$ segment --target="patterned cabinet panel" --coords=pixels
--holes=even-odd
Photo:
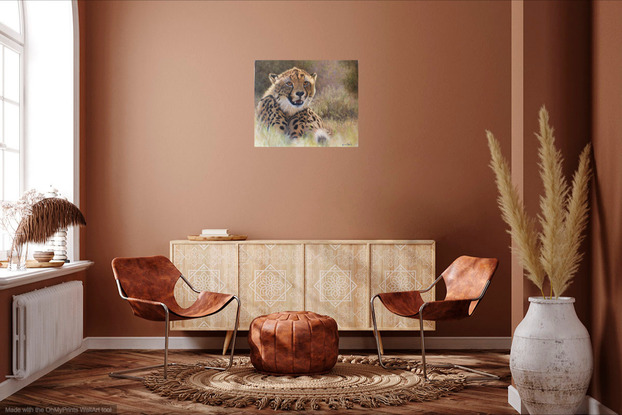
[[[339,329],[366,329],[370,327],[369,288],[369,269],[368,248],[367,244],[306,244],[305,249],[306,280],[305,285],[305,305],[307,310],[331,316],[337,321]]]
[[[435,255],[434,242],[422,244],[371,244],[371,295],[382,292],[406,291],[425,289],[435,280]],[[378,327],[387,330],[410,330],[419,328],[419,320],[397,316],[386,310],[380,301],[376,299],[375,304]],[[422,295],[424,300],[432,302],[435,298],[435,288]],[[424,330],[435,330],[435,323],[431,321],[424,321]]]
[[[304,253],[302,244],[239,244],[239,291],[242,302],[240,321],[240,329],[247,330],[253,318],[279,311],[295,311],[304,310]]]
[[[237,283],[237,245],[201,244],[182,244],[172,244],[171,251],[172,261],[175,265],[197,290],[203,290],[224,293],[237,294],[238,290]],[[231,330],[234,324],[237,302],[232,302],[222,311],[214,315],[199,319],[176,321],[171,322],[171,329],[178,330]],[[198,295],[187,286],[180,278],[175,287],[175,296],[179,304],[183,307],[188,307],[195,301]]]

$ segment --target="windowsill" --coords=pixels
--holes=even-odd
[[[0,290],[11,288],[22,285],[54,278],[78,272],[88,268],[94,263],[91,261],[85,260],[81,260],[65,264],[59,268],[35,268],[24,271],[9,271],[5,269],[0,269]]]

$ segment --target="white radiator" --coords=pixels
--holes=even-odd
[[[83,336],[83,290],[81,281],[72,281],[19,295],[13,296],[13,377],[20,378],[26,377],[53,364],[73,351],[81,347]]]

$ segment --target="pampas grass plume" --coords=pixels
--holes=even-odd
[[[592,174],[589,163],[591,151],[591,144],[586,145],[580,156],[579,165],[573,176],[572,186],[570,190],[563,174],[563,158],[560,151],[555,147],[554,129],[550,126],[548,113],[544,105],[539,112],[539,134],[536,134],[539,142],[539,167],[545,193],[540,198],[541,215],[537,215],[541,230],[538,234],[535,229],[536,221],[527,216],[522,199],[517,190],[512,184],[509,165],[502,155],[500,145],[491,132],[486,131],[491,157],[491,167],[495,174],[497,187],[499,192],[498,202],[503,219],[510,227],[509,232],[515,243],[515,251],[527,272],[527,277],[542,291],[545,276],[550,280],[551,296],[559,297],[571,283],[584,254],[579,251],[588,219],[588,202],[589,182]]]
[[[559,253],[562,262],[558,273],[550,275],[551,286],[556,296],[560,296],[570,284],[579,267],[583,254],[580,250],[580,246],[585,236],[584,231],[587,225],[589,208],[588,201],[588,195],[589,191],[588,187],[592,173],[589,162],[591,153],[591,145],[587,144],[580,156],[579,165],[573,177],[572,190],[566,203],[565,217]]]
[[[490,166],[495,174],[497,187],[499,191],[498,202],[504,221],[511,227],[509,231],[515,243],[514,250],[527,272],[527,277],[542,291],[545,274],[540,262],[538,254],[538,238],[535,228],[535,223],[526,213],[524,206],[517,189],[512,183],[509,165],[502,155],[500,145],[491,132],[487,131],[488,144],[491,154],[491,161]]]

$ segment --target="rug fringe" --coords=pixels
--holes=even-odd
[[[145,378],[144,383],[147,388],[159,395],[184,401],[193,401],[208,405],[241,408],[249,406],[254,406],[258,409],[270,408],[276,411],[294,410],[299,411],[307,409],[319,410],[325,407],[335,410],[340,409],[351,409],[356,404],[366,408],[377,408],[381,406],[396,406],[411,402],[421,402],[437,399],[463,389],[466,378],[462,375],[456,376],[453,372],[454,378],[439,377],[431,374],[429,382],[417,384],[417,388],[404,387],[395,389],[388,393],[381,393],[369,396],[364,394],[346,397],[306,398],[289,398],[273,397],[264,395],[255,397],[249,396],[243,396],[233,393],[208,391],[192,385],[183,383],[181,380],[205,370],[205,366],[224,367],[227,362],[223,359],[212,359],[192,366],[178,365],[168,367],[168,379],[164,379],[162,370],[151,374]],[[338,361],[353,364],[379,365],[377,357],[353,356],[340,356]],[[412,372],[417,373],[421,369],[419,363],[398,359],[386,358],[386,366],[402,366],[407,364]],[[248,358],[236,358],[233,366],[240,366],[248,364]],[[441,375],[452,371],[442,370]]]

